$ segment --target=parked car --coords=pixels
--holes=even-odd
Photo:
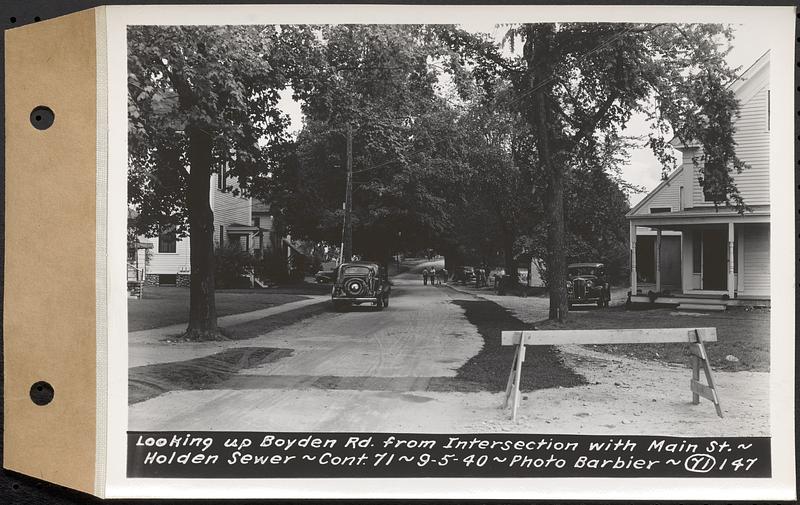
[[[503,267],[495,267],[490,271],[489,276],[489,281],[496,289],[498,280],[506,275],[506,269]],[[522,267],[517,267],[517,280],[519,284],[524,285],[528,285],[528,273],[527,269]]]
[[[321,270],[316,273],[314,277],[317,283],[333,283],[336,277],[337,271],[338,270],[334,269],[332,270]]]
[[[460,282],[464,284],[475,281],[475,274],[474,267],[470,266],[456,266],[453,273],[452,278],[453,282]]]
[[[334,308],[339,311],[344,310],[352,306],[367,303],[373,304],[380,310],[389,305],[389,298],[391,289],[386,268],[376,263],[370,262],[343,263],[339,268],[331,295]]]
[[[610,287],[606,276],[605,265],[601,263],[575,263],[568,266],[567,282],[568,302],[570,307],[574,304],[586,304],[595,303],[600,307],[608,307],[611,298]]]

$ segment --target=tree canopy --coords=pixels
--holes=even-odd
[[[632,142],[624,134],[633,115],[644,114],[652,126],[646,142],[669,173],[676,164],[669,140],[703,146],[697,161],[702,186],[715,204],[746,208],[731,175],[746,167],[736,156],[733,134],[738,105],[727,84],[736,76],[725,60],[732,36],[728,26],[705,24],[542,23],[510,26],[503,41],[444,25],[214,26],[136,26],[129,28],[129,203],[136,213],[131,225],[136,233],[153,236],[170,227],[191,240],[192,286],[189,333],[214,334],[217,330],[213,294],[213,217],[208,202],[209,176],[225,167],[229,179],[238,183],[229,190],[263,199],[294,237],[338,244],[342,233],[347,131],[352,131],[354,249],[363,256],[385,258],[394,251],[434,248],[450,253],[490,259],[502,256],[508,269],[521,251],[544,258],[550,290],[550,318],[563,320],[567,315],[566,261],[601,258],[620,271],[624,268],[626,183],[618,176]],[[278,106],[281,91],[288,88],[302,105],[304,124],[296,139],[287,134],[288,119]]]
[[[210,177],[224,168],[229,178],[238,182],[234,191],[256,195],[263,190],[280,148],[286,141],[286,117],[277,106],[280,90],[291,84],[308,85],[312,83],[316,39],[313,28],[308,26],[133,26],[128,29],[129,202],[134,214],[131,224],[136,233],[152,236],[173,228],[177,236],[190,236],[191,276],[189,323],[186,334],[190,339],[213,339],[219,337],[216,318],[214,271],[214,239],[213,214],[209,203]]]
[[[587,160],[600,159],[607,143],[620,137],[634,113],[646,113],[652,127],[648,143],[668,173],[676,165],[668,144],[672,134],[685,143],[697,142],[705,148],[697,163],[702,165],[702,184],[715,203],[744,205],[730,174],[745,167],[735,154],[732,125],[739,106],[727,85],[735,75],[725,61],[732,35],[729,27],[709,24],[615,24],[593,23],[542,23],[516,25],[508,30],[504,41],[513,49],[521,45],[521,53],[505,54],[494,41],[462,30],[441,30],[442,39],[477,67],[476,74],[488,90],[498,76],[513,85],[516,104],[535,138],[537,158],[533,176],[545,181],[545,205],[547,220],[547,260],[550,291],[550,318],[564,320],[567,314],[566,267],[565,185],[575,167]]]

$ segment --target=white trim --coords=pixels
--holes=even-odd
[[[745,236],[744,227],[737,227],[738,239],[738,253],[737,276],[738,276],[737,283],[737,290],[739,294],[746,292],[744,269],[745,265],[744,242]]]
[[[652,191],[626,214],[626,217],[631,217],[637,214],[641,208],[654,198],[657,193],[663,188],[669,186],[672,181],[680,174],[683,172],[684,167],[682,166],[677,168],[664,180]]]
[[[106,9],[102,7],[95,10],[96,58],[96,219],[95,228],[96,236],[95,279],[96,369],[94,494],[101,497],[105,496],[107,468],[108,407],[108,396],[110,392],[108,377],[109,332],[111,328],[109,324],[109,293],[113,293],[112,278],[109,274],[110,262],[113,255],[108,253],[111,245],[109,239],[117,238],[114,232],[110,231],[108,213],[109,199],[109,132],[107,128],[109,115],[108,84],[108,56],[106,14]],[[127,267],[125,275],[127,298]],[[133,251],[138,261],[138,250]],[[142,271],[144,276],[146,270],[143,266]],[[122,198],[121,201],[126,202],[128,198]],[[126,265],[127,263],[127,243],[126,245]]]

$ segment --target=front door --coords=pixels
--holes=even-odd
[[[702,289],[706,290],[727,290],[727,230],[705,230],[702,232],[703,248]]]

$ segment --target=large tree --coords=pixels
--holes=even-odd
[[[294,144],[294,151],[276,171],[271,181],[274,209],[279,209],[294,237],[338,243],[341,238],[346,181],[346,137],[349,124],[352,135],[353,183],[353,251],[363,257],[383,259],[400,248],[435,247],[450,230],[455,186],[464,176],[457,154],[461,142],[456,124],[458,112],[437,89],[442,69],[430,61],[445,48],[429,27],[405,25],[334,25],[321,28],[320,37],[324,56],[309,92],[297,93],[303,102],[304,126]]]
[[[274,149],[285,141],[286,118],[277,107],[279,92],[291,83],[299,89],[311,82],[316,36],[309,26],[135,26],[128,29],[129,149],[129,203],[136,214],[133,224],[137,233],[153,236],[172,228],[179,237],[189,235],[191,271],[189,323],[186,332],[188,339],[214,339],[219,337],[214,296],[214,267],[213,216],[209,201],[211,175],[224,168],[230,178],[238,180],[238,190],[247,195],[257,193],[264,187],[275,162]]]
[[[460,118],[457,126],[461,132],[461,152],[464,160],[469,169],[469,177],[459,213],[459,227],[457,241],[481,261],[487,264],[494,263],[493,257],[501,258],[507,273],[517,272],[516,257],[522,251],[520,240],[533,226],[537,205],[532,195],[534,182],[529,166],[535,158],[530,130],[517,112],[508,106],[512,91],[502,83],[495,83],[490,93],[477,90],[473,93],[466,111]],[[516,281],[516,274],[509,278]]]
[[[674,135],[684,143],[699,142],[703,147],[701,184],[716,203],[743,207],[743,202],[733,182],[732,174],[745,166],[735,155],[732,124],[738,110],[736,100],[726,85],[734,76],[725,59],[732,36],[729,28],[718,25],[561,23],[515,25],[508,32],[505,39],[513,49],[521,45],[522,53],[508,57],[494,41],[459,30],[442,30],[441,35],[452,47],[474,62],[479,74],[490,80],[500,76],[510,81],[515,90],[517,104],[535,138],[537,157],[534,175],[545,182],[544,202],[547,225],[547,265],[551,319],[566,320],[568,306],[566,290],[567,233],[564,208],[565,186],[571,171],[587,153],[592,153],[610,137],[619,137],[634,113],[646,113],[653,124],[649,144],[669,171],[675,162],[668,147],[668,136]]]

